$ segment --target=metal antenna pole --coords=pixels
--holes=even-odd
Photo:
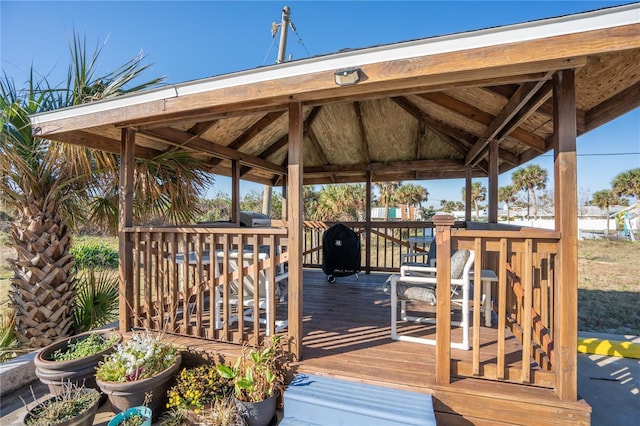
[[[277,64],[283,63],[285,61],[288,30],[290,22],[290,8],[287,6],[283,6],[282,15],[280,27],[281,31],[278,53],[278,57],[276,63]],[[262,213],[266,215],[270,216],[272,207],[272,186],[265,184],[263,192],[263,200]]]

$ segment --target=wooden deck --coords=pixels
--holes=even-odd
[[[572,403],[562,402],[547,388],[460,377],[455,377],[450,385],[440,386],[435,384],[435,346],[390,340],[390,299],[383,286],[388,274],[359,274],[359,281],[354,276],[338,277],[336,284],[329,284],[321,270],[304,270],[303,359],[294,365],[296,372],[327,376],[432,394],[439,424],[589,424],[591,408],[583,401]],[[240,346],[178,336],[175,341],[195,353],[213,353],[235,358]],[[483,326],[481,332],[481,362],[495,361],[497,330],[493,321],[493,328]],[[457,370],[471,361],[472,351],[452,350],[452,376],[458,375]],[[518,368],[521,357],[521,347],[515,338],[510,338],[507,347],[509,367]],[[400,325],[399,331],[424,334],[435,333],[435,325]],[[435,309],[428,305],[413,305],[408,308],[422,312]],[[286,318],[286,303],[278,304],[278,317]],[[461,331],[454,327],[451,339],[456,340]],[[186,356],[185,363],[191,362]]]

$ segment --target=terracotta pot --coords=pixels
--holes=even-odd
[[[116,345],[121,342],[123,338],[121,334],[114,330],[97,330],[80,334],[55,342],[39,351],[34,358],[35,370],[36,375],[42,383],[48,385],[50,392],[56,394],[61,388],[63,383],[70,382],[75,385],[100,390],[95,381],[95,373],[98,362],[102,361],[104,356],[114,351]],[[114,335],[118,335],[118,341],[111,347],[89,356],[73,360],[63,361],[55,361],[50,359],[53,353],[58,350],[65,351],[68,347],[70,341],[73,342],[85,339],[92,333],[98,333],[107,339]]]
[[[278,396],[279,395],[275,394],[270,397],[262,401],[256,402],[247,402],[236,399],[236,403],[238,406],[247,425],[248,426],[267,426],[272,424],[275,424],[274,419],[276,415],[276,404]]]
[[[129,408],[144,405],[145,393],[152,391],[152,397],[150,402],[146,404],[152,411],[155,419],[163,411],[166,406],[167,396],[167,391],[171,386],[174,378],[181,364],[182,357],[179,352],[176,361],[173,365],[156,375],[152,377],[145,379],[127,382],[107,382],[96,378],[96,381],[102,392],[106,394],[113,408],[118,411],[124,411]]]
[[[98,398],[93,404],[78,415],[76,417],[56,423],[51,424],[50,426],[89,426],[93,425],[93,422],[99,407],[100,399]],[[28,424],[27,421],[34,417],[32,411],[28,411],[24,419],[24,425]],[[54,401],[57,397],[53,397],[46,400],[43,404],[47,404]],[[86,390],[87,393],[90,390]]]

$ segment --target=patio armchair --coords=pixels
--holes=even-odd
[[[391,338],[395,340],[402,340],[425,344],[435,345],[435,339],[431,339],[405,335],[400,335],[397,330],[398,315],[397,310],[398,301],[400,304],[400,320],[422,323],[435,323],[436,318],[427,316],[421,317],[407,315],[407,301],[427,302],[434,306],[437,302],[436,295],[437,267],[416,263],[406,263],[401,266],[400,275],[394,275],[390,276],[391,310]],[[451,347],[459,349],[468,350],[470,346],[469,341],[470,307],[471,287],[470,274],[475,258],[474,250],[458,250],[451,256],[451,302],[461,306],[461,322],[452,321],[452,325],[462,327],[462,342],[452,342]]]

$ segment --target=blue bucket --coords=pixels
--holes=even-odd
[[[152,411],[150,408],[143,406],[139,406],[130,408],[120,413],[115,416],[109,421],[108,426],[117,426],[121,423],[126,419],[133,415],[138,414],[144,416],[147,420],[141,425],[146,426],[152,426]]]

